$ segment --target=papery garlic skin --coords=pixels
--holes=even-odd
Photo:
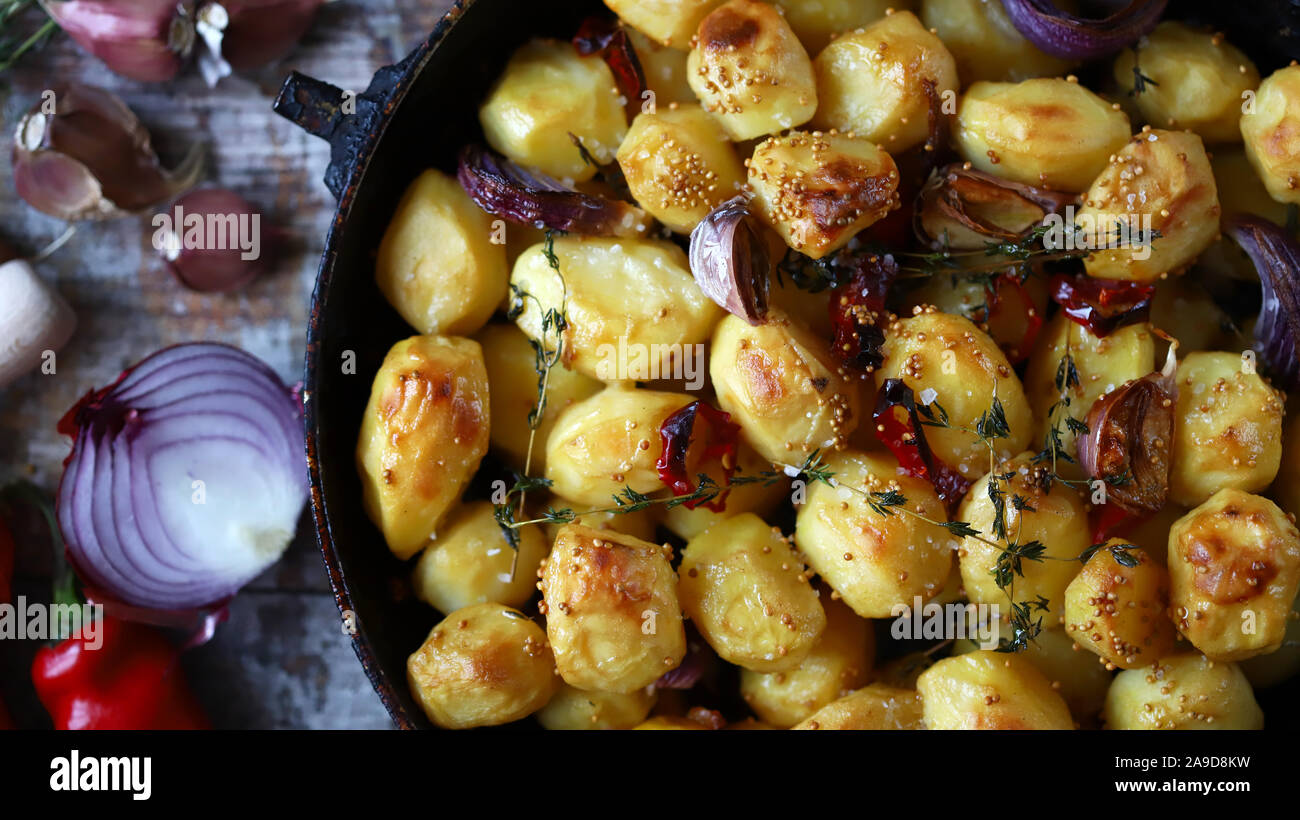
[[[70,306],[56,291],[39,278],[30,264],[26,260],[14,259],[0,265],[0,388],[41,365],[48,354],[58,351],[71,338],[76,326],[76,318]]]
[[[193,3],[174,0],[43,0],[42,6],[67,34],[83,48],[103,61],[114,73],[141,82],[160,82],[172,79],[178,74],[192,51],[195,38]]]

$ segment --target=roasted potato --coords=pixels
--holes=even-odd
[[[610,69],[599,55],[580,56],[570,43],[550,40],[534,40],[517,49],[479,109],[479,120],[488,144],[512,160],[559,178],[580,181],[593,177],[597,169],[587,163],[568,135],[580,137],[584,147],[600,162],[610,162],[628,130],[623,101]]]
[[[1259,85],[1252,106],[1247,106],[1240,119],[1240,127],[1247,156],[1272,197],[1279,202],[1300,204],[1300,66],[1292,65],[1274,72]]]
[[[543,243],[528,250],[517,259],[510,282],[525,294],[517,323],[528,336],[548,347],[554,347],[554,332],[542,330],[547,312],[565,309],[569,325],[564,332],[563,362],[566,366],[603,381],[648,380],[678,375],[703,376],[690,368],[703,362],[703,344],[724,312],[701,291],[691,274],[685,252],[670,242],[655,240],[561,237],[554,240],[553,247],[559,270],[552,268]]]
[[[639,689],[629,693],[616,693],[580,690],[566,684],[561,684],[554,696],[536,715],[538,722],[547,730],[558,730],[631,729],[644,722],[656,700],[656,692],[651,688]]]
[[[909,11],[892,13],[870,25],[836,38],[817,55],[813,65],[816,75],[818,107],[812,124],[824,131],[836,129],[880,145],[895,155],[926,140],[932,103],[924,83],[930,82],[937,102],[945,92],[954,97],[959,87],[956,63],[942,41],[930,31]]]
[[[1300,585],[1300,534],[1292,520],[1269,499],[1226,487],[1176,522],[1169,533],[1168,562],[1172,591],[1170,612],[1179,630],[1195,647],[1214,661],[1235,661],[1275,651],[1283,641]]]
[[[956,63],[957,75],[966,86],[977,81],[1017,81],[1031,78],[1057,76],[1065,73],[1070,64],[1063,59],[1046,54],[1024,38],[1015,27],[998,0],[922,0],[920,14],[924,25],[935,32],[951,53]],[[1064,3],[1057,3],[1057,7],[1068,9]]]
[[[1173,651],[1177,631],[1166,613],[1169,602],[1169,575],[1166,568],[1139,549],[1127,549],[1130,545],[1122,539],[1112,538],[1104,548],[1095,552],[1069,584],[1065,593],[1065,617],[1067,633],[1081,646],[1098,655],[1111,666],[1127,669],[1147,666]],[[1127,566],[1120,561],[1137,561],[1137,566]],[[1111,553],[1112,548],[1119,550],[1118,554]]]
[[[1119,151],[1131,135],[1127,116],[1079,83],[1059,78],[1037,78],[1015,83],[975,82],[960,98],[954,125],[954,138],[960,155],[978,169],[1016,182],[1073,192],[1084,191],[1106,167],[1109,157]]]
[[[1074,724],[1065,701],[1038,669],[1018,654],[980,650],[938,661],[918,678],[917,689],[923,700],[924,721],[927,728],[938,730],[967,729],[1019,730],[1047,729],[1062,730],[1074,729]]]
[[[898,171],[890,155],[867,140],[848,135],[796,132],[768,139],[756,147],[747,164],[749,182],[759,214],[791,247],[816,260],[845,246],[854,236],[898,207]]]
[[[1176,380],[1178,390],[1170,480],[1170,499],[1183,506],[1194,507],[1224,487],[1254,492],[1262,491],[1275,479],[1281,461],[1284,396],[1273,388],[1238,354],[1223,352],[1196,352],[1188,354],[1179,364]]]
[[[655,541],[656,519],[656,512],[653,507],[635,511],[623,511],[605,510],[577,515],[572,523],[577,523],[596,530],[611,530],[648,541]],[[543,497],[540,511],[551,507],[557,510],[568,509],[580,512],[586,506],[552,494]],[[548,522],[544,525],[548,545],[553,543],[564,523]]]
[[[906,497],[906,508],[939,523],[947,520],[945,508],[928,481],[901,474],[897,461],[889,454],[848,451],[831,456],[825,463],[839,486],[833,487],[819,481],[808,488],[807,502],[798,508],[794,538],[811,565],[859,616],[870,618],[892,617],[896,604],[912,605],[914,598],[930,601],[942,590],[948,578],[958,540],[942,528],[910,515],[899,513],[885,517],[874,511],[864,494],[894,490]]]
[[[1064,422],[1067,416],[1082,421],[1099,398],[1131,380],[1145,376],[1154,370],[1154,338],[1147,323],[1127,325],[1100,338],[1059,311],[1046,325],[1036,344],[1025,373],[1024,387],[1037,422],[1035,440],[1041,442],[1053,426],[1059,431],[1066,454],[1076,456],[1075,432]],[[1057,385],[1058,371],[1067,352],[1073,361],[1080,381],[1076,386],[1066,386],[1065,393],[1070,401],[1068,408],[1059,405],[1053,413],[1052,408],[1062,402],[1062,392]],[[1069,465],[1058,463],[1058,471]]]
[[[810,55],[816,55],[838,36],[861,28],[883,17],[892,10],[906,10],[912,5],[912,0],[772,0],[783,12],[786,19]]]
[[[643,112],[636,117],[617,153],[617,159],[632,194],[641,206],[665,225],[678,233],[687,234],[720,203],[735,196],[745,183],[745,171],[718,120],[697,104],[658,107],[652,112]]]
[[[762,672],[782,671],[798,666],[813,648],[827,624],[817,591],[811,587],[803,564],[781,533],[750,512],[722,521],[690,540],[683,551],[679,574],[678,595],[683,609],[705,640],[722,659],[750,670]]]
[[[627,33],[642,66],[648,91],[654,96],[643,98],[640,109],[642,113],[655,111],[660,107],[667,107],[674,103],[695,104],[697,100],[687,78],[687,51],[664,45],[633,28],[626,28]]]
[[[494,603],[482,603],[456,610],[434,627],[421,647],[407,659],[408,681],[411,691],[431,721],[442,728],[459,729],[505,724],[525,717],[544,706],[558,687],[554,659],[541,627],[516,610]]]
[[[1288,617],[1282,647],[1273,652],[1248,658],[1240,662],[1241,669],[1255,689],[1268,688],[1289,680],[1300,672],[1300,612],[1293,608]]]
[[[627,487],[639,493],[652,493],[664,487],[655,465],[661,453],[660,428],[670,415],[693,401],[688,394],[655,391],[612,385],[591,397],[575,404],[561,414],[546,441],[546,477],[553,482],[552,488],[559,496],[594,507],[606,507],[612,505],[612,497]],[[690,460],[687,475],[694,475],[694,462]]]
[[[756,327],[733,315],[726,316],[715,330],[710,355],[710,375],[719,406],[740,426],[744,437],[759,454],[775,463],[798,465],[814,450],[841,447],[858,422],[858,386],[843,376],[831,359],[827,343],[778,311],[772,311],[767,322]]]
[[[603,385],[598,381],[561,365],[551,368],[547,381],[546,405],[533,436],[528,420],[538,401],[538,381],[534,351],[525,334],[511,324],[490,324],[475,337],[481,346],[492,396],[490,434],[490,448],[513,468],[523,471],[527,460],[530,438],[534,439],[528,474],[545,474],[545,444],[561,413],[570,406],[599,392]]]
[[[363,488],[363,501],[370,519],[380,528],[391,551],[400,559],[410,558],[435,536],[438,525],[476,470],[488,447],[490,409],[488,381],[480,346],[470,339],[415,335],[392,346],[374,380],[363,419],[356,455]]]
[[[1300,516],[1300,413],[1293,413],[1285,420],[1279,469],[1270,493],[1285,512],[1294,517]]]
[[[995,467],[995,475],[1013,474],[1009,480],[998,482],[1004,494],[1004,519],[1007,534],[1021,544],[1037,541],[1045,546],[1044,561],[1023,560],[1023,574],[1015,578],[1014,593],[1017,602],[1047,598],[1047,610],[1042,616],[1044,627],[1054,627],[1064,613],[1065,591],[1079,568],[1077,559],[1090,544],[1087,514],[1079,494],[1070,488],[1057,485],[1045,492],[1040,482],[1040,474],[1047,466],[1034,464],[1028,452]],[[998,557],[1009,541],[993,537],[996,508],[988,493],[990,477],[986,475],[972,485],[958,510],[957,518],[1003,546],[1000,550],[974,537],[966,537],[958,554],[964,586],[971,602],[1009,606],[1007,594],[995,584],[994,573]],[[1019,495],[1028,504],[1023,511],[1009,500],[1012,495]]]
[[[605,4],[625,22],[662,45],[684,50],[689,47],[701,21],[714,9],[721,5],[724,0],[604,0]]]
[[[1185,355],[1193,351],[1230,348],[1236,338],[1231,328],[1231,320],[1203,285],[1186,277],[1176,277],[1160,283],[1151,302],[1150,324],[1161,329],[1179,342],[1179,353]],[[1159,338],[1154,340],[1156,361],[1163,361],[1168,342]],[[1199,269],[1205,258],[1204,253],[1196,262]]]
[[[1198,653],[1169,656],[1151,667],[1122,671],[1117,675],[1108,692],[1103,715],[1106,728],[1116,730],[1170,730],[1257,730],[1263,728],[1264,718],[1246,678],[1236,663],[1209,660]]]
[[[504,245],[492,243],[491,218],[474,203],[454,179],[434,170],[426,170],[407,188],[385,232],[376,259],[375,279],[381,291],[402,317],[421,334],[470,335],[483,326],[505,296],[509,277]]]
[[[1031,354],[1040,337],[1031,331],[1031,323],[1041,324],[1047,304],[1048,281],[1044,277],[1032,276],[1020,283],[1015,277],[996,277],[990,285],[974,277],[935,275],[925,279],[919,287],[907,294],[905,314],[918,307],[934,306],[941,311],[969,319],[981,330],[988,334],[1014,363]],[[978,245],[982,249],[987,238]],[[1033,346],[1023,349],[1027,342]]]
[[[1114,80],[1121,90],[1129,91],[1141,113],[1153,127],[1189,130],[1208,143],[1238,142],[1241,138],[1240,122],[1243,103],[1260,83],[1259,73],[1249,58],[1225,39],[1221,33],[1198,29],[1177,21],[1164,21],[1137,43],[1134,48],[1120,51],[1113,66]],[[1142,74],[1149,79],[1139,94],[1133,91],[1138,66]]]
[[[826,627],[812,650],[796,668],[774,672],[758,672],[742,668],[739,688],[745,701],[763,721],[777,728],[787,728],[805,719],[823,707],[866,684],[869,679],[874,652],[874,638],[870,623],[856,615],[846,604],[823,595],[822,602],[826,617]]]
[[[689,540],[715,524],[742,513],[754,513],[766,517],[790,492],[789,480],[778,480],[769,485],[765,482],[741,483],[728,490],[723,511],[715,511],[704,505],[691,509],[682,504],[662,510],[661,520],[664,526],[679,537]],[[743,442],[738,447],[739,476],[756,476],[759,472],[771,470],[771,464]],[[714,458],[696,468],[696,472],[709,475],[720,486],[725,486],[725,475],[720,459]]]
[[[715,115],[734,140],[740,141],[784,131],[807,122],[817,109],[818,98],[811,60],[785,18],[773,6],[754,0],[731,0],[709,13],[700,23],[688,60],[688,81],[706,110]]]
[[[895,688],[879,684],[872,684],[847,695],[823,707],[793,728],[797,730],[918,730],[927,728],[923,720],[922,698],[915,691]]]
[[[463,503],[448,518],[443,530],[421,555],[413,574],[412,581],[417,597],[444,613],[481,603],[497,603],[512,607],[521,607],[531,598],[535,588],[537,570],[549,547],[542,532],[537,527],[523,527],[518,531],[519,543],[513,548],[506,540],[494,516],[492,503],[485,501]]]
[[[1143,130],[1114,155],[1084,196],[1084,206],[1076,213],[1076,224],[1090,248],[1100,248],[1085,259],[1087,274],[1099,278],[1148,282],[1170,272],[1180,272],[1218,236],[1220,209],[1212,168],[1199,136],[1185,131]]]
[[[581,689],[626,694],[648,686],[681,662],[687,649],[677,594],[677,579],[669,562],[670,549],[610,530],[597,530],[571,523],[560,530],[543,570],[541,583],[548,634],[559,673],[567,684]]]
[[[966,318],[947,314],[929,306],[917,309],[914,316],[895,320],[886,327],[882,366],[875,371],[878,386],[892,378],[901,378],[922,403],[937,402],[947,412],[951,427],[973,430],[979,417],[990,409],[995,395],[1003,407],[1010,435],[995,441],[998,459],[1008,458],[1029,446],[1035,432],[1034,419],[1020,382],[1005,355],[989,337]],[[988,471],[989,452],[974,433],[956,429],[926,427],[925,435],[936,456],[971,480]],[[927,391],[933,391],[933,397],[926,401]]]
[[[1091,721],[1101,710],[1113,676],[1093,654],[1082,650],[1069,636],[1063,627],[1043,628],[1020,654],[1044,675],[1053,687],[1065,700],[1073,717],[1082,722]],[[980,648],[973,640],[958,640],[954,645],[954,654],[973,652]]]

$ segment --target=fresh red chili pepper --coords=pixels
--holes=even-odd
[[[1094,505],[1089,514],[1089,522],[1093,544],[1104,543],[1114,537],[1122,537],[1133,530],[1150,516],[1146,514],[1136,514],[1125,509],[1117,503]]]
[[[887,379],[881,387],[876,407],[873,412],[873,423],[877,437],[895,456],[906,474],[929,481],[934,487],[939,497],[950,509],[963,498],[971,483],[954,469],[935,456],[926,439],[912,389],[900,379]],[[905,419],[900,419],[895,411],[899,406],[906,411]]]
[[[1014,274],[1002,274],[997,277],[993,286],[986,288],[987,312],[987,321],[991,324],[995,315],[1004,305],[1002,290],[1005,286],[1016,292],[1017,298],[1025,309],[1026,330],[1017,344],[1002,347],[1012,365],[1018,364],[1028,356],[1043,324],[1042,314],[1035,307],[1032,299],[1020,278]]]
[[[720,459],[724,476],[724,487],[715,498],[707,502],[702,499],[684,502],[683,506],[690,510],[702,505],[716,513],[724,510],[728,491],[725,487],[738,468],[738,442],[739,426],[730,420],[730,415],[698,399],[670,415],[662,424],[660,430],[662,449],[656,464],[659,477],[676,495],[688,495],[695,492],[696,486],[687,473],[686,457],[692,441],[696,421],[701,419],[708,425],[710,438],[701,454],[701,461]]]
[[[883,363],[882,346],[884,342],[883,324],[887,319],[885,305],[889,287],[898,273],[898,268],[892,257],[869,253],[848,257],[848,264],[854,265],[848,282],[832,291],[829,303],[829,317],[834,335],[831,353],[841,366],[860,374],[869,374]]]
[[[1126,325],[1148,320],[1155,285],[1134,282],[1102,280],[1082,275],[1072,276],[1057,274],[1051,281],[1051,298],[1058,303],[1069,318],[1089,330],[1094,336],[1103,337]]]
[[[39,698],[52,717],[56,729],[125,729],[170,730],[211,728],[206,717],[188,687],[179,663],[179,650],[156,628],[104,616],[96,626],[95,642],[103,641],[97,649],[84,633],[38,651],[32,665],[32,677]]]
[[[639,113],[643,102],[642,97],[647,85],[643,68],[625,29],[615,21],[600,17],[589,17],[582,23],[572,39],[573,45],[581,56],[599,54],[607,64],[624,99],[629,120]]]

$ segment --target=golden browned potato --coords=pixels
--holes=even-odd
[[[812,123],[822,130],[836,129],[879,144],[893,154],[901,153],[927,139],[931,101],[923,82],[933,82],[935,95],[956,94],[959,84],[955,61],[941,40],[923,26],[913,13],[904,11],[891,14],[865,27],[836,38],[817,55],[813,65],[816,75],[818,107]]]
[[[1291,679],[1300,671],[1300,612],[1293,608],[1287,619],[1287,623],[1282,647],[1268,654],[1258,655],[1241,661],[1240,665],[1251,684],[1256,689],[1271,687]]]
[[[1152,300],[1150,315],[1150,324],[1161,329],[1179,342],[1179,352],[1184,355],[1192,351],[1230,348],[1234,340],[1228,315],[1201,284],[1183,277],[1178,277],[1161,282]],[[1156,361],[1162,361],[1168,344],[1162,339],[1154,339]],[[1221,239],[1197,260],[1197,267],[1201,266],[1209,252],[1222,243]]]
[[[998,459],[1006,459],[1029,446],[1035,433],[1034,419],[1022,386],[1006,357],[989,336],[964,317],[943,313],[930,306],[917,310],[914,316],[898,319],[887,326],[883,350],[884,362],[874,375],[879,386],[890,378],[901,378],[923,404],[929,394],[947,412],[951,425],[973,431],[980,416],[990,410],[995,394],[1003,408],[1011,435],[995,441]],[[924,434],[937,457],[971,480],[983,475],[989,469],[989,452],[973,432],[927,427]]]
[[[454,611],[432,629],[422,646],[407,659],[408,686],[430,720],[443,729],[462,729],[503,724],[518,720],[542,708],[557,689],[554,660],[541,627],[516,610],[494,603],[482,603]]]
[[[635,730],[706,730],[707,727],[696,721],[683,717],[667,715],[660,715],[651,718],[634,727]]]
[[[825,462],[838,486],[817,482],[808,488],[806,503],[798,508],[795,539],[811,565],[859,616],[871,618],[891,617],[897,604],[911,606],[915,597],[930,601],[942,590],[949,576],[957,540],[942,528],[910,515],[899,513],[883,518],[862,494],[898,490],[907,500],[906,508],[939,523],[947,520],[943,505],[928,481],[901,474],[896,460],[890,454],[848,451],[831,456]]]
[[[432,169],[422,172],[406,190],[386,230],[378,252],[375,275],[379,289],[404,319],[422,334],[468,335],[476,331],[488,320],[506,294],[509,276],[504,245],[492,243],[491,218],[470,199],[456,180]]]
[[[722,521],[690,540],[683,551],[678,592],[682,608],[708,644],[724,660],[755,672],[775,672],[795,668],[805,659],[826,627],[826,618],[816,590],[810,584],[803,563],[780,532],[750,512]]]
[[[635,728],[645,720],[656,700],[655,690],[648,688],[639,689],[629,693],[616,693],[580,690],[566,684],[561,684],[558,690],[548,703],[537,714],[537,720],[546,730],[577,730],[628,729]]]
[[[1169,601],[1169,575],[1165,568],[1139,549],[1128,549],[1128,541],[1112,537],[1105,547],[1094,554],[1070,583],[1065,592],[1065,611],[1066,629],[1075,642],[1098,655],[1109,664],[1124,669],[1146,666],[1172,652],[1177,632],[1166,613]],[[1120,548],[1127,557],[1138,562],[1137,566],[1127,567],[1109,550],[1113,547]]]
[[[1169,534],[1168,562],[1172,591],[1170,612],[1179,630],[1196,648],[1215,661],[1235,661],[1270,652],[1281,646],[1300,584],[1300,535],[1291,519],[1269,499],[1226,487],[1176,522]]]
[[[363,487],[363,501],[370,519],[380,528],[391,551],[401,559],[412,557],[435,535],[437,527],[476,470],[488,447],[490,410],[488,381],[479,344],[469,339],[417,335],[392,346],[374,379],[357,446],[357,460]]]
[[[1055,626],[1064,613],[1065,590],[1079,568],[1077,559],[1090,544],[1087,515],[1080,495],[1068,487],[1054,485],[1045,493],[1039,482],[1039,473],[1048,466],[1032,464],[1032,455],[1025,453],[995,467],[996,475],[1014,474],[1008,481],[998,481],[1006,496],[1004,517],[1007,534],[1021,544],[1037,541],[1045,546],[1044,561],[1022,561],[1023,575],[1014,578],[1014,597],[1017,602],[1034,601],[1041,596],[1049,602],[1042,618],[1045,628]],[[959,555],[964,587],[972,602],[998,605],[1006,610],[1010,603],[1005,592],[997,587],[993,574],[999,554],[1007,548],[1008,540],[994,538],[995,505],[988,495],[989,476],[984,476],[971,486],[957,513],[957,517],[999,544],[999,549],[969,535],[964,540]],[[1019,511],[1009,499],[1012,494],[1021,496],[1027,503],[1026,509]]]
[[[688,59],[688,81],[706,110],[716,116],[734,140],[745,140],[779,132],[806,123],[817,109],[817,91],[811,60],[788,23],[773,6],[754,0],[731,0],[710,13],[701,22]]]
[[[1096,656],[1081,649],[1069,636],[1063,627],[1042,629],[1020,654],[1041,672],[1066,702],[1073,717],[1080,721],[1091,721],[1101,710],[1113,676],[1098,660]],[[954,654],[976,651],[979,647],[973,640],[959,640],[954,645]]]
[[[491,408],[490,442],[492,450],[514,468],[523,472],[528,454],[530,431],[528,420],[536,405],[539,393],[534,350],[525,334],[513,324],[490,324],[475,337],[481,346],[492,395]],[[545,474],[545,443],[561,413],[570,406],[597,393],[603,387],[600,382],[561,365],[551,368],[547,382],[545,410],[537,426],[528,473],[532,475]]]
[[[1102,337],[1095,336],[1085,327],[1073,321],[1061,311],[1047,324],[1038,340],[1025,372],[1024,386],[1037,423],[1034,440],[1041,441],[1053,425],[1059,430],[1064,448],[1071,457],[1076,455],[1075,434],[1065,422],[1067,415],[1082,422],[1097,399],[1129,381],[1150,374],[1154,367],[1154,337],[1146,323],[1125,326]],[[1065,387],[1070,403],[1068,408],[1058,407],[1053,414],[1048,412],[1062,399],[1056,383],[1057,372],[1068,350],[1080,378],[1078,385]],[[1063,472],[1068,465],[1058,463],[1058,471]]]
[[[828,343],[774,309],[766,323],[756,327],[730,314],[719,324],[712,340],[709,368],[718,403],[741,428],[745,439],[759,454],[773,462],[798,466],[812,450],[841,447],[858,422],[858,392],[856,384],[841,375],[831,359]]]
[[[617,385],[611,385],[595,395],[572,406],[562,413],[546,442],[546,477],[552,481],[554,492],[567,499],[594,507],[604,508],[613,505],[613,496],[627,487],[639,493],[650,493],[664,488],[655,464],[661,454],[660,427],[670,415],[693,401],[691,395],[647,390]],[[693,463],[688,459],[688,475],[694,475]]]
[[[511,548],[494,516],[492,504],[485,500],[461,504],[450,515],[442,532],[423,552],[414,571],[412,581],[417,597],[445,614],[477,603],[496,603],[519,608],[531,598],[535,588],[537,570],[549,547],[541,530],[535,527],[520,527],[518,548]]]
[[[655,509],[651,507],[631,512],[617,512],[608,510],[577,515],[573,522],[598,530],[611,530],[648,541],[655,541],[656,520]],[[549,507],[557,510],[568,509],[581,512],[585,506],[552,494],[543,497],[543,503],[539,509],[544,510]],[[548,522],[544,526],[548,544],[553,543],[559,531],[565,524]],[[613,506],[613,502],[610,498],[609,506]]]
[[[960,155],[978,169],[1016,182],[1068,191],[1084,191],[1106,167],[1109,157],[1120,150],[1131,135],[1127,115],[1078,83],[1058,78],[1037,78],[1015,83],[976,82],[969,87],[959,101],[953,133]]]
[[[872,684],[826,705],[793,728],[797,730],[919,730],[927,728],[924,722],[921,698],[915,691],[895,688],[879,684]]]
[[[677,49],[688,49],[700,23],[708,13],[722,4],[723,0],[604,0],[605,4],[627,23],[661,44]]]
[[[1243,103],[1260,83],[1259,72],[1247,56],[1225,40],[1221,33],[1195,28],[1177,21],[1163,21],[1132,48],[1121,51],[1115,60],[1113,72],[1115,81],[1121,90],[1133,90],[1135,81],[1134,67],[1140,66],[1141,73],[1150,79],[1141,92],[1131,94],[1138,109],[1153,127],[1190,130],[1210,143],[1238,142],[1242,138],[1239,125]]]
[[[548,635],[555,655],[556,666],[565,682],[580,689],[627,694],[648,686],[680,663],[687,649],[677,594],[677,579],[669,562],[670,549],[610,530],[597,530],[571,523],[560,530],[543,570],[542,587]]]
[[[1300,66],[1292,65],[1274,72],[1259,85],[1252,105],[1245,110],[1240,119],[1240,127],[1247,156],[1272,197],[1279,202],[1300,203]]]
[[[1114,730],[1256,730],[1264,728],[1264,716],[1255,699],[1249,683],[1236,663],[1209,660],[1197,653],[1168,656],[1153,667],[1122,671],[1117,675],[1108,692],[1103,716],[1107,728]]]
[[[557,178],[580,181],[591,178],[597,170],[586,162],[570,138],[570,133],[580,138],[585,148],[601,163],[611,161],[628,128],[622,100],[610,69],[599,55],[580,56],[570,42],[536,39],[524,45],[514,53],[479,110],[479,120],[488,143],[511,160],[538,169]]]
[[[1020,349],[1027,341],[1032,345],[1038,337],[1030,332],[1031,322],[1041,323],[1047,303],[1048,280],[1043,277],[1032,276],[1017,285],[1012,279],[998,277],[991,288],[974,277],[935,275],[924,280],[920,287],[908,293],[904,314],[917,307],[933,306],[944,312],[965,317],[990,336],[1012,361],[1019,361],[1033,351]],[[983,249],[988,238],[982,238],[978,247]],[[950,241],[949,247],[956,248],[957,244]]]
[[[666,528],[683,539],[689,540],[705,530],[729,517],[745,513],[753,513],[766,517],[790,492],[790,482],[782,478],[769,485],[764,482],[738,484],[727,491],[724,509],[719,512],[702,505],[690,510],[684,504],[662,510],[661,521]],[[771,464],[743,442],[738,447],[739,476],[755,476],[762,471],[771,470]],[[720,459],[713,459],[699,466],[695,472],[708,474],[720,487],[726,483]]]
[[[1166,560],[1170,530],[1175,522],[1188,512],[1186,508],[1168,501],[1156,514],[1137,521],[1131,526],[1124,529],[1124,538],[1129,542],[1141,548],[1146,554],[1159,563],[1167,565]]]
[[[632,194],[641,206],[673,231],[687,234],[720,203],[735,196],[745,183],[744,169],[718,120],[696,103],[672,106],[659,106],[652,112],[643,112],[637,116],[618,150],[617,159]]]
[[[1201,503],[1220,489],[1229,487],[1254,492],[1263,491],[1273,480],[1280,466],[1285,397],[1273,388],[1238,354],[1223,352],[1196,352],[1188,354],[1179,365],[1176,378],[1178,390],[1170,481],[1170,499],[1189,508]]]
[[[627,33],[641,64],[646,81],[647,90],[653,93],[653,98],[643,98],[640,109],[643,113],[675,103],[696,104],[696,98],[687,78],[687,51],[664,45],[633,28],[626,28]]]
[[[773,0],[774,4],[782,9],[786,19],[810,55],[816,55],[839,35],[856,30],[884,17],[891,10],[909,10],[913,0]]]
[[[977,81],[1016,81],[1038,77],[1064,75],[1070,64],[1064,60],[1044,53],[1024,38],[1010,21],[1001,2],[997,0],[921,0],[921,18],[925,26],[935,31],[955,59],[958,77],[967,85]]]
[[[522,312],[515,321],[526,334],[547,346],[554,346],[554,332],[542,333],[546,313],[565,307],[569,326],[564,332],[563,363],[579,372],[606,381],[632,380],[643,381],[679,375],[702,378],[702,347],[724,312],[701,291],[691,274],[686,254],[671,242],[655,240],[565,237],[554,239],[553,247],[559,271],[551,267],[544,244],[529,249],[517,259],[510,282],[525,294]]]
[[[979,650],[939,661],[919,676],[917,689],[923,699],[925,724],[929,729],[940,730],[964,729],[1023,730],[1045,729],[1066,730],[1075,728],[1065,701],[1038,669],[1018,654]]]
[[[1149,282],[1168,272],[1180,272],[1218,236],[1220,210],[1213,172],[1200,137],[1185,131],[1144,130],[1114,155],[1084,196],[1084,206],[1076,214],[1076,222],[1092,248],[1106,247],[1085,258],[1087,274],[1100,278]],[[1116,233],[1118,224],[1128,225],[1128,230]]]
[[[870,622],[861,618],[842,602],[823,596],[822,600],[826,615],[826,628],[808,656],[796,668],[775,672],[741,671],[740,690],[745,701],[763,721],[777,728],[787,728],[803,720],[828,704],[864,685],[869,680],[874,652],[874,638]]]
[[[1270,493],[1284,511],[1292,516],[1300,516],[1300,413],[1294,413],[1285,421],[1279,469]]]
[[[891,156],[868,140],[841,134],[796,132],[768,139],[756,147],[748,163],[749,182],[759,213],[790,246],[815,260],[845,246],[853,236],[898,207],[898,171]]]

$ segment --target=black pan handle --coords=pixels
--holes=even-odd
[[[370,137],[382,128],[384,118],[389,114],[398,90],[409,77],[410,68],[421,49],[417,49],[400,62],[380,69],[364,92],[355,94],[295,71],[285,80],[273,106],[274,111],[310,133],[328,141],[331,146],[331,159],[324,176],[324,183],[337,200],[341,197]]]

